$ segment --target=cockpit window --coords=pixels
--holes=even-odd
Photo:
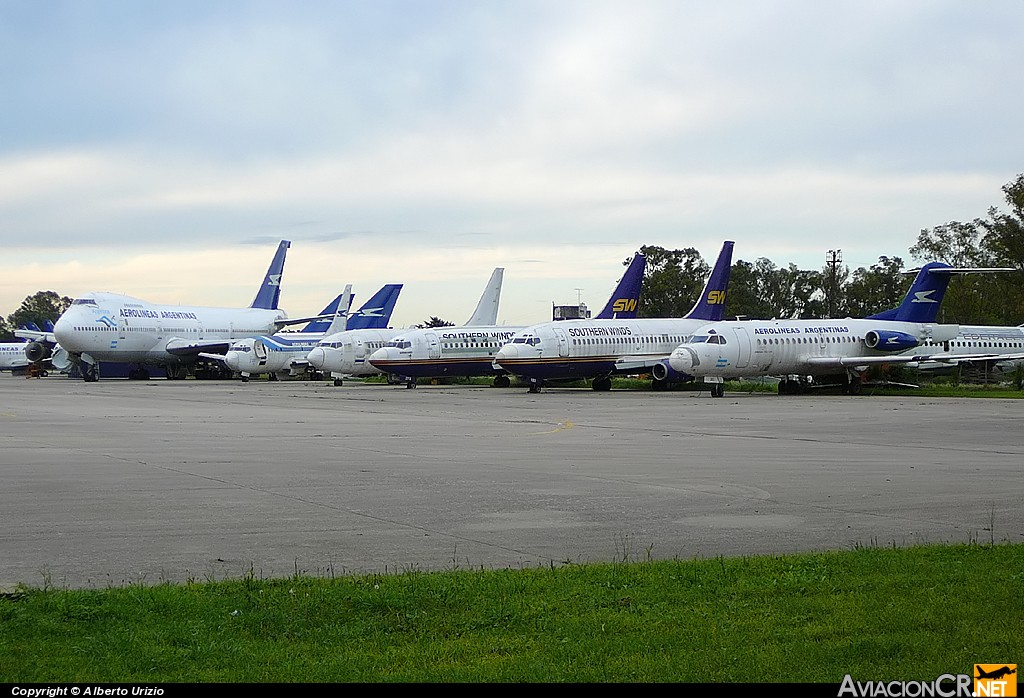
[[[704,343],[708,343],[710,338],[706,335],[693,335],[687,339],[686,343],[695,344]]]
[[[95,299],[89,298],[82,298],[80,299],[76,299],[72,301],[72,305],[88,305],[97,306]]]

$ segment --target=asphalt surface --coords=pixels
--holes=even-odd
[[[1020,427],[1024,402],[1009,400],[727,394],[723,400],[695,393],[551,389],[536,395],[519,388],[421,386],[416,391],[394,386],[297,382],[102,381],[93,385],[60,377],[30,379],[0,375],[0,589],[18,584],[84,587],[257,576],[519,567],[581,562],[729,556],[923,543],[1024,540],[1024,447]]]

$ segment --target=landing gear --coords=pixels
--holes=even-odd
[[[340,387],[342,386],[344,382],[342,378],[334,378],[333,383],[334,387]]]
[[[781,395],[797,395],[805,392],[805,386],[801,381],[786,378],[779,382],[778,389],[778,393]]]
[[[241,382],[244,383],[248,383],[250,379],[250,375],[248,374],[243,373],[240,378]]]
[[[169,365],[165,366],[165,372],[167,380],[179,380],[184,379],[186,371],[185,372],[185,367],[180,364]]]
[[[850,395],[860,395],[862,391],[863,385],[861,378],[858,374],[854,376],[849,376],[847,381],[844,385],[843,390],[844,393]]]
[[[531,378],[529,381],[529,393],[540,393],[542,385],[543,385],[541,381],[537,379]]]
[[[652,378],[652,391],[665,391],[669,389],[669,381],[666,379]]]
[[[268,374],[268,381],[275,382],[279,380],[279,378],[276,372],[272,372]]]
[[[496,376],[493,382],[493,387],[502,388],[508,388],[511,384],[509,376],[504,374],[502,375]]]
[[[97,382],[99,377],[98,364],[89,364],[83,363],[82,377],[84,382]]]
[[[710,391],[711,397],[716,398],[720,398],[724,397],[724,383],[718,383],[710,385]]]
[[[129,380],[147,380],[151,377],[149,371],[143,366],[139,366],[129,371],[128,376]]]
[[[417,387],[417,383],[416,378],[411,377],[406,380],[406,389],[414,389]]]
[[[592,384],[592,389],[595,391],[610,391],[612,383],[610,376],[601,376],[593,379]]]

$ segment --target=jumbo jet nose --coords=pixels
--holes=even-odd
[[[678,372],[687,373],[691,371],[699,363],[693,349],[685,346],[680,346],[675,349],[670,356],[669,361],[671,368]]]
[[[321,347],[314,347],[307,355],[307,359],[309,363],[319,370],[322,370],[326,361],[326,351]]]
[[[65,312],[58,319],[54,326],[53,332],[58,343],[74,352],[73,343],[74,345],[73,319],[69,317],[69,313]]]

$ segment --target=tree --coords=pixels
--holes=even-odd
[[[18,309],[7,318],[9,325],[14,329],[31,322],[42,328],[48,320],[55,322],[72,303],[72,298],[60,295],[53,291],[39,291],[33,295],[26,298]]]
[[[647,257],[638,317],[682,317],[693,307],[703,288],[707,277],[710,273],[710,267],[695,248],[668,250],[662,247],[645,245],[640,248],[640,253]],[[628,265],[630,258],[623,264]]]
[[[0,342],[11,342],[16,341],[16,337],[13,334],[12,328],[8,324],[6,320],[2,317],[0,317]]]
[[[414,326],[418,328],[431,328],[452,326],[456,323],[446,321],[436,316],[431,316],[428,320],[420,324]]]
[[[988,220],[979,221],[984,232],[981,243],[993,263],[999,266],[1013,267],[1019,270],[1024,269],[1024,174],[1019,174],[1016,179],[1002,187],[1010,212],[1003,213],[993,206],[988,212]],[[993,283],[1003,323],[1018,324],[1024,319],[1024,270],[1012,273],[995,275]]]
[[[861,267],[855,270],[845,289],[846,306],[850,317],[863,318],[899,306],[912,282],[912,277],[903,274],[903,260],[899,257],[880,256],[878,262],[867,269]]]

